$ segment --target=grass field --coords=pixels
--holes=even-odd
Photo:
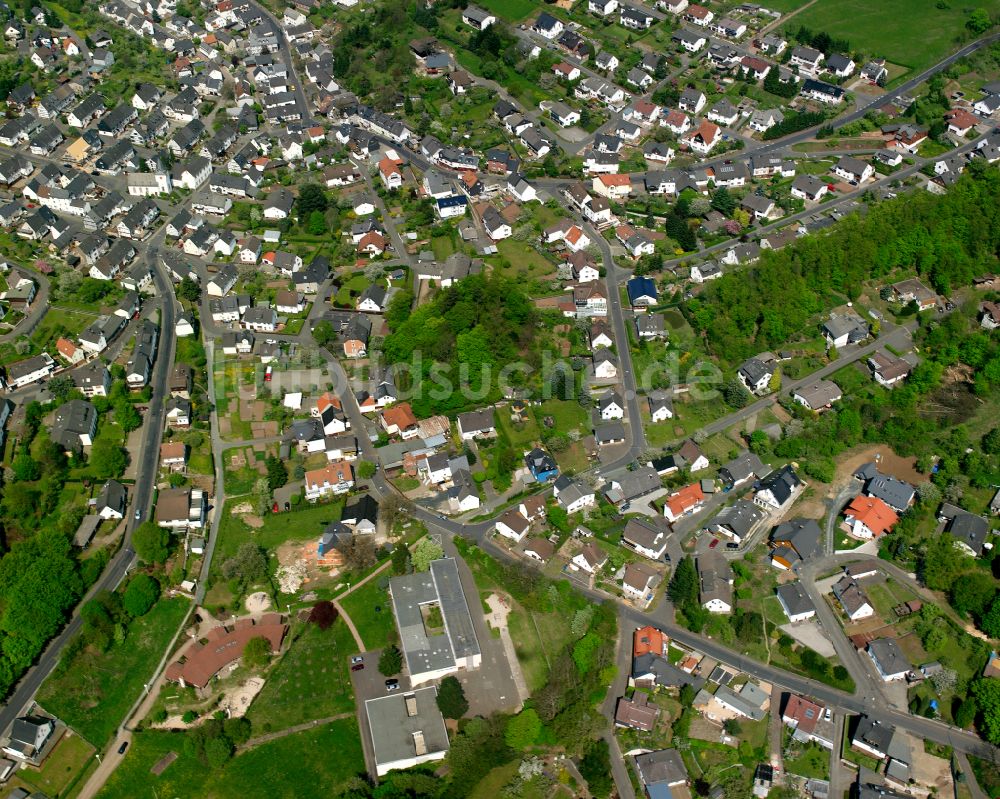
[[[367,650],[380,649],[398,640],[389,592],[379,586],[380,578],[376,577],[357,590],[348,595],[341,604],[359,632]]]
[[[354,703],[349,671],[349,656],[356,652],[356,647],[346,623],[339,619],[328,631],[321,631],[314,625],[308,624],[299,628],[295,641],[268,677],[264,687],[249,709],[248,716],[256,730],[281,730],[312,720],[329,717],[353,709]]]
[[[364,772],[364,762],[356,719],[349,718],[263,744],[237,756],[221,769],[210,771],[197,759],[183,753],[183,734],[153,731],[139,732],[121,766],[116,770],[98,796],[102,799],[156,799],[199,796],[208,799],[249,799],[253,797],[294,797],[298,799],[319,799],[334,795],[351,778]],[[149,771],[161,758],[172,752],[179,756],[157,777]]]
[[[812,779],[829,779],[829,752],[817,744],[811,743],[801,748],[797,756],[790,758],[786,757],[784,761],[786,769],[789,773]]]
[[[97,748],[103,747],[142,691],[144,682],[150,679],[157,664],[188,610],[189,601],[179,597],[160,601],[149,613],[130,624],[125,642],[102,654],[85,649],[69,663],[60,665],[41,687],[38,697],[41,706],[58,717]]]
[[[994,16],[1000,11],[1000,0],[984,0],[980,3],[968,5],[939,4],[936,0],[886,0],[880,3],[869,3],[864,0],[821,0],[799,14],[788,24],[794,28],[803,25],[815,31],[824,31],[833,37],[847,39],[852,50],[861,50],[869,55],[882,57],[918,72],[937,62],[961,46],[956,40],[965,31],[966,9],[981,7]]]
[[[90,764],[95,751],[94,747],[81,737],[71,731],[67,731],[39,769],[27,767],[20,769],[17,773],[17,780],[31,786],[51,796],[61,795]]]
[[[522,21],[538,8],[539,4],[530,0],[484,0],[481,5],[488,10],[507,20],[517,22]]]

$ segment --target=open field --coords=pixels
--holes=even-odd
[[[130,623],[125,643],[112,647],[106,654],[85,649],[57,668],[40,689],[38,701],[41,706],[61,719],[94,746],[103,747],[142,691],[143,683],[149,679],[188,610],[189,604],[185,598],[162,599],[150,612]]]
[[[890,62],[909,67],[912,72],[918,72],[937,62],[961,46],[957,39],[965,32],[966,10],[979,6],[994,15],[1000,12],[1000,1],[991,0],[965,7],[939,3],[935,0],[889,0],[875,4],[857,0],[823,0],[804,10],[788,23],[794,28],[803,25],[815,31],[823,31],[833,37],[847,39],[852,50],[862,50],[867,54],[886,58]]]
[[[180,733],[150,731],[138,732],[124,761],[98,795],[102,799],[157,799],[161,797],[202,797],[214,799],[245,799],[262,796],[317,799],[335,794],[348,780],[365,770],[357,722],[353,717],[266,743],[238,755],[220,769],[209,771],[199,760],[184,753],[184,735]],[[179,756],[160,775],[154,776],[150,770],[160,759],[172,752]]]
[[[277,731],[316,719],[329,717],[353,709],[354,704],[349,673],[349,656],[357,651],[346,623],[338,619],[329,630],[323,631],[311,624],[300,627],[290,648],[270,673],[263,689],[254,701],[247,714],[255,729]]]
[[[538,4],[529,0],[484,0],[481,5],[486,9],[510,21],[521,21],[530,15],[538,6]]]
[[[387,590],[380,587],[380,577],[376,577],[343,599],[341,605],[356,627],[367,649],[372,650],[382,648],[398,639],[391,603]]]

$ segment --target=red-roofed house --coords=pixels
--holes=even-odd
[[[307,500],[314,501],[327,494],[340,494],[348,492],[354,485],[353,471],[351,465],[344,461],[330,463],[320,469],[305,471],[305,495]]]
[[[380,255],[385,251],[387,244],[386,238],[377,231],[370,231],[360,239],[357,246],[358,252],[368,254],[371,258]]]
[[[672,110],[662,119],[660,124],[676,135],[680,136],[687,132],[690,128],[690,119],[687,114],[679,110]]]
[[[633,638],[633,658],[650,653],[662,657],[667,657],[670,638],[660,630],[651,626],[645,626],[634,631]]]
[[[623,199],[629,196],[631,192],[631,177],[627,174],[603,174],[594,177],[592,185],[592,190],[597,194],[612,200],[618,200]]]
[[[390,190],[395,190],[401,188],[403,181],[403,176],[399,167],[400,161],[385,157],[379,161],[379,171],[383,184]]]
[[[683,516],[694,512],[704,504],[705,496],[699,483],[693,483],[670,495],[664,507],[664,516],[672,523]]]
[[[580,69],[575,65],[565,62],[561,62],[554,65],[552,69],[557,76],[568,81],[573,81],[578,79],[581,75]]]
[[[75,364],[80,362],[84,359],[85,355],[83,350],[71,341],[65,338],[59,338],[56,343],[56,349],[60,356],[70,364]]]
[[[703,155],[707,155],[721,139],[721,128],[708,120],[703,120],[698,128],[690,132],[683,137],[682,141],[688,145],[691,149]]]
[[[945,115],[945,119],[948,132],[963,137],[969,133],[979,122],[978,118],[967,110],[958,108],[948,111]]]
[[[409,403],[404,402],[382,412],[380,419],[383,427],[388,435],[398,434],[405,440],[416,437],[419,433],[418,423]]]
[[[899,517],[887,504],[877,497],[860,495],[855,497],[845,510],[845,519],[855,537],[866,539],[876,538],[891,531]]]
[[[584,231],[578,225],[573,225],[565,234],[564,240],[568,248],[573,252],[581,251],[590,245],[591,241]]]

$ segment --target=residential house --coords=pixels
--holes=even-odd
[[[608,560],[607,554],[600,549],[597,545],[591,542],[587,542],[575,556],[571,560],[570,566],[575,570],[581,570],[589,574],[595,574],[603,568]]]
[[[305,471],[305,495],[307,500],[314,501],[328,495],[346,494],[354,485],[353,467],[346,461],[339,462],[329,463],[323,468]]]
[[[666,525],[657,518],[633,517],[627,521],[622,533],[622,545],[652,560],[660,560],[664,555],[668,541],[669,531]]]
[[[553,495],[557,500],[562,508],[569,514],[576,513],[588,507],[593,507],[596,503],[596,493],[581,480],[570,478],[564,475],[560,475],[553,485]]]
[[[819,556],[822,552],[823,532],[815,520],[798,518],[786,521],[774,528],[769,539],[771,565],[782,570],[794,569],[799,563]]]
[[[753,500],[755,504],[767,510],[779,510],[785,507],[791,499],[801,488],[803,484],[790,464],[776,470],[760,481]]]
[[[777,586],[776,593],[779,603],[792,624],[813,618],[817,612],[811,600],[799,581],[786,583]]]
[[[877,352],[868,359],[868,365],[872,372],[874,378],[882,387],[890,388],[907,377],[912,369],[911,365],[904,359],[885,352]]]
[[[833,403],[839,401],[843,395],[838,385],[830,380],[820,380],[795,390],[793,394],[793,399],[800,404],[813,411],[820,411],[832,407]]]
[[[888,682],[905,679],[913,668],[897,642],[894,638],[882,638],[868,642],[866,650],[876,667],[883,681]]]
[[[875,496],[858,495],[851,502],[844,511],[845,519],[855,537],[868,540],[879,537],[890,532],[899,518],[895,511],[882,500]]]
[[[693,483],[669,495],[664,505],[664,515],[671,524],[684,516],[696,513],[701,509],[705,502],[705,496],[700,483]]]
[[[674,413],[671,395],[665,391],[658,390],[650,393],[647,398],[652,422],[656,423],[665,421],[674,417]]]
[[[833,585],[833,593],[848,619],[853,622],[874,616],[875,612],[866,595],[856,578],[846,575]]]
[[[703,607],[713,613],[730,613],[733,603],[733,581],[731,568],[728,562],[720,552],[713,550],[709,551],[696,557],[696,564],[699,580],[699,601]]]

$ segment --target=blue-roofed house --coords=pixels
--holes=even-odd
[[[441,198],[436,201],[436,209],[439,216],[443,219],[445,219],[464,215],[469,201],[463,196],[450,196]]]
[[[658,297],[658,293],[654,281],[648,277],[638,276],[630,278],[627,284],[627,291],[630,303],[634,309],[642,309],[656,304]]]
[[[527,465],[531,473],[537,482],[545,482],[558,476],[558,466],[550,454],[543,450],[536,447],[526,454],[525,459]]]

